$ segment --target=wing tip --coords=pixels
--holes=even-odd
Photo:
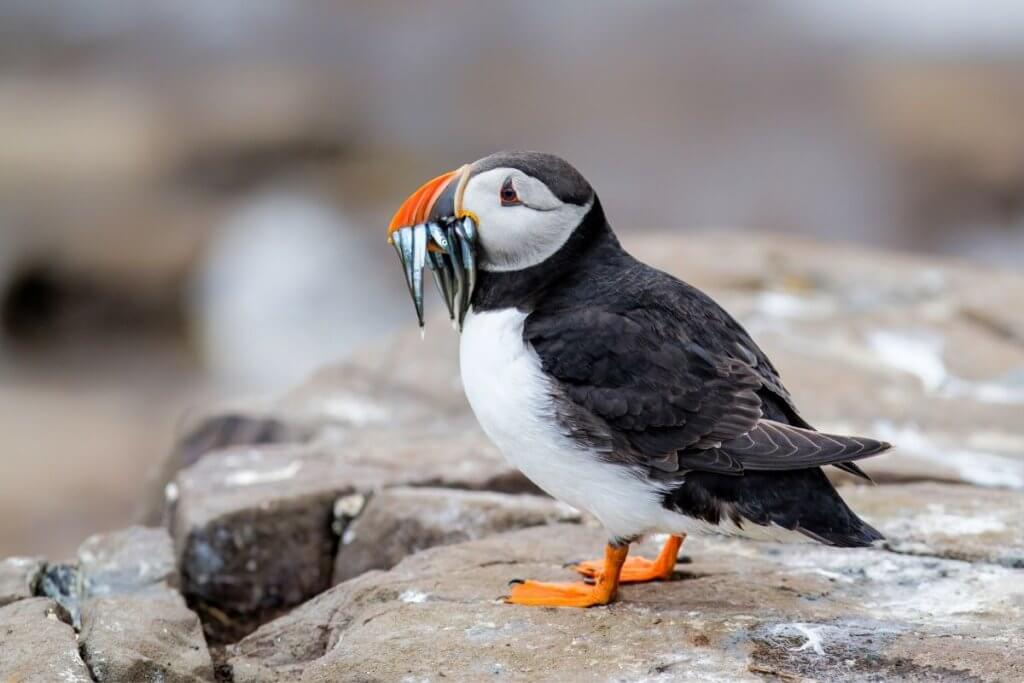
[[[885,536],[871,525],[854,515],[852,523],[848,528],[839,531],[833,530],[813,530],[797,525],[797,531],[814,540],[825,545],[842,548],[856,548],[875,547],[885,541]]]

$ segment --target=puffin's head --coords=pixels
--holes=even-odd
[[[422,186],[402,204],[389,225],[388,240],[395,246],[403,263],[422,326],[422,268],[425,262],[432,270],[453,317],[460,323],[468,305],[477,267],[491,271],[514,271],[537,265],[556,253],[582,222],[594,202],[594,192],[582,175],[562,158],[545,153],[505,151],[494,154],[435,178]],[[453,291],[445,293],[445,275],[452,278]],[[461,291],[457,291],[460,276],[466,281]]]

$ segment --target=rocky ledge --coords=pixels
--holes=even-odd
[[[837,476],[844,496],[889,538],[880,548],[848,550],[710,538],[688,538],[673,581],[623,588],[620,603],[585,611],[504,606],[498,599],[511,578],[569,579],[564,563],[599,553],[605,538],[592,521],[545,497],[503,460],[480,434],[460,393],[454,336],[440,320],[428,325],[427,340],[406,334],[328,370],[272,404],[208,412],[175,447],[152,505],[151,528],[137,527],[91,538],[66,563],[17,557],[0,562],[0,680],[264,681],[477,680],[1024,680],[1024,432],[1024,278],[902,256],[748,237],[673,238],[662,235],[633,241],[634,252],[708,290],[739,316],[772,356],[808,418],[821,427],[890,438],[899,448],[865,466],[878,483],[867,487]],[[633,552],[655,552],[653,541]]]

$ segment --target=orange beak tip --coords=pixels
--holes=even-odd
[[[388,228],[389,243],[393,233],[403,227],[415,225],[426,221],[438,198],[444,191],[448,184],[461,170],[455,170],[443,174],[436,177],[424,184],[405,200],[393,217]]]

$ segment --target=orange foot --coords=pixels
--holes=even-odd
[[[510,593],[505,599],[505,603],[522,605],[554,607],[588,607],[608,604],[616,597],[620,571],[628,553],[629,544],[620,546],[607,545],[605,553],[605,563],[595,584],[579,583],[548,583],[533,581],[515,582]]]
[[[505,603],[523,605],[557,607],[588,607],[607,604],[614,598],[614,594],[608,594],[598,590],[596,585],[582,582],[564,583],[548,583],[528,580],[521,583],[514,584],[510,593],[505,599]]]
[[[641,557],[629,558],[623,563],[619,579],[620,583],[638,583],[670,579],[674,569],[678,552],[686,536],[671,535],[654,561]],[[588,560],[572,566],[574,570],[588,578],[597,578],[603,570],[605,564],[600,561]]]

